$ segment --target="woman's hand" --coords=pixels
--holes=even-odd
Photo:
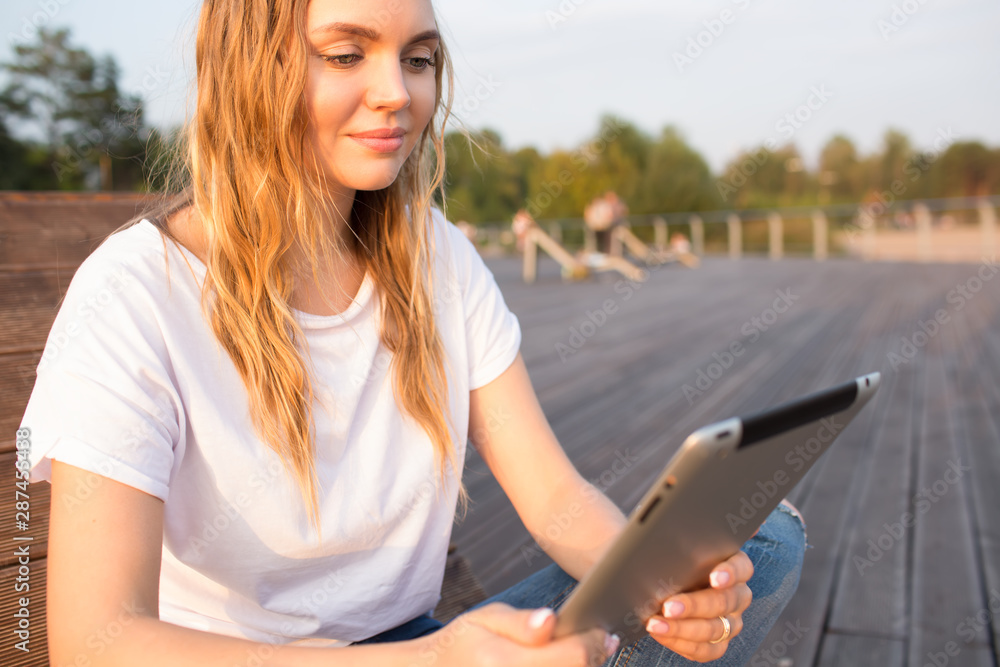
[[[748,556],[742,550],[716,567],[710,575],[711,588],[676,595],[666,600],[662,607],[662,615],[652,616],[647,625],[647,630],[653,638],[663,646],[688,659],[699,662],[706,662],[718,659],[726,652],[730,641],[738,635],[743,627],[742,614],[751,603],[752,593],[747,583],[753,574],[753,566]],[[728,634],[725,622],[719,617],[724,617],[729,623]]]
[[[519,610],[502,603],[493,603],[459,616],[443,628],[416,641],[419,645],[413,664],[464,667],[522,666],[527,667],[557,665],[569,667],[598,667],[618,648],[618,638],[598,629],[553,640],[552,635],[555,628],[555,616],[551,609]]]

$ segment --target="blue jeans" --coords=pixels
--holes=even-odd
[[[753,563],[755,572],[748,584],[753,594],[753,601],[743,615],[744,630],[731,641],[724,657],[710,664],[720,666],[746,665],[787,604],[798,585],[805,548],[805,529],[801,519],[781,504],[768,518],[757,534],[742,547]],[[554,563],[510,588],[477,605],[473,609],[494,602],[502,602],[519,609],[546,607],[558,609],[576,586],[577,582]],[[605,667],[677,667],[699,665],[668,650],[647,635],[637,642],[623,646],[605,663]],[[442,624],[428,615],[424,615],[359,643],[370,643],[407,640],[428,634],[442,628]]]

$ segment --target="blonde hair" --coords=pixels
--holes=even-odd
[[[304,337],[290,307],[294,268],[286,255],[294,242],[307,250],[314,278],[321,262],[344,253],[352,254],[371,275],[379,295],[382,315],[381,341],[392,354],[395,398],[403,412],[420,425],[433,443],[442,482],[450,465],[459,475],[460,467],[447,413],[448,391],[443,347],[436,327],[431,273],[433,254],[431,219],[434,194],[443,190],[444,164],[443,134],[452,103],[453,73],[443,40],[434,59],[437,94],[434,111],[441,124],[430,121],[393,184],[380,191],[358,191],[347,227],[353,232],[346,241],[337,238],[330,223],[337,214],[326,196],[322,171],[307,144],[307,113],[304,101],[310,47],[305,30],[306,0],[206,0],[202,7],[197,36],[197,105],[185,136],[188,188],[162,211],[169,214],[191,204],[203,224],[209,244],[203,300],[214,333],[234,363],[249,394],[251,415],[259,435],[280,457],[298,484],[313,524],[320,531],[312,415],[314,397],[307,365],[295,346]],[[463,510],[468,496],[460,483],[459,496]]]

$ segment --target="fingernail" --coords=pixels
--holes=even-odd
[[[664,603],[663,610],[663,615],[669,618],[676,617],[682,614],[685,609],[683,603],[675,601]]]
[[[730,582],[731,576],[728,571],[719,571],[715,572],[712,572],[710,576],[711,585],[714,587],[718,587],[726,585]]]
[[[534,629],[538,629],[542,627],[548,619],[554,613],[552,609],[548,608],[541,608],[532,612],[528,622],[530,627]]]
[[[620,644],[620,637],[616,634],[608,634],[605,639],[605,645],[606,653],[610,656],[616,652]]]
[[[661,620],[652,617],[648,622],[646,628],[647,632],[654,634],[663,634],[667,632],[669,628],[668,624]]]

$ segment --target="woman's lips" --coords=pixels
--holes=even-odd
[[[401,148],[403,144],[403,137],[380,138],[368,137],[360,137],[351,135],[351,138],[366,147],[376,152],[383,153],[389,153],[394,152]]]

